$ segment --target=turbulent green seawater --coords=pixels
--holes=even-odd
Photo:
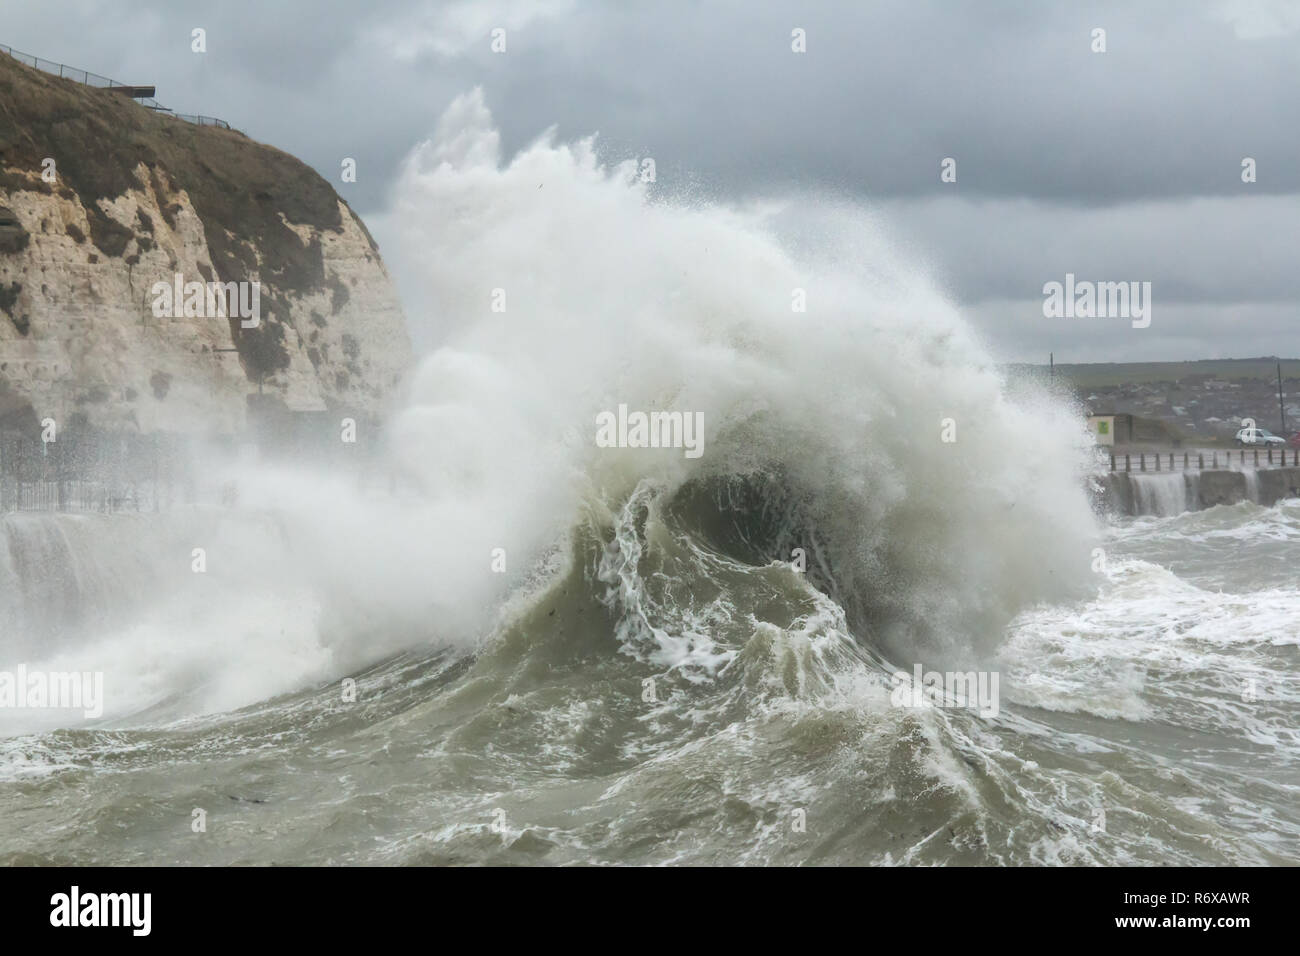
[[[1300,502],[1110,523],[1094,514],[1087,491],[1094,451],[1079,408],[1030,384],[1010,390],[993,357],[927,275],[873,226],[870,211],[803,194],[730,208],[647,190],[632,164],[603,164],[593,142],[538,139],[506,162],[480,93],[460,98],[402,168],[384,252],[427,285],[408,291],[407,316],[437,343],[407,381],[370,460],[287,466],[218,454],[199,462],[195,506],[135,516],[6,515],[0,522],[0,672],[102,674],[103,713],[0,705],[0,863],[211,864],[1270,864],[1296,862]],[[695,445],[602,441],[599,423],[620,408],[702,421]],[[976,674],[997,697],[976,702],[911,692],[920,675]],[[508,312],[488,312],[488,290],[508,285]]]
[[[107,726],[6,734],[0,745],[0,863],[975,864],[1294,864],[1300,831],[1300,746],[1296,730],[1300,594],[1295,585],[1300,501],[1265,509],[1247,503],[1170,518],[1132,519],[1107,530],[1095,597],[1029,608],[1014,619],[988,665],[1001,673],[1000,713],[990,720],[969,709],[893,706],[891,672],[912,667],[872,642],[872,610],[854,623],[812,575],[760,555],[783,535],[716,489],[665,500],[642,488],[608,526],[585,526],[494,634],[475,650],[403,652],[356,673],[356,702],[345,704],[338,679],[203,717],[184,717],[204,679]],[[11,549],[20,523],[91,524],[116,519],[6,518]],[[206,810],[206,833],[192,833],[193,809]]]

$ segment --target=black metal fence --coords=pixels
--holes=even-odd
[[[1235,451],[1230,449],[1188,452],[1154,452],[1110,454],[1110,471],[1190,471],[1232,469],[1234,462],[1242,468],[1300,467],[1300,447],[1271,445],[1264,447],[1242,448]]]
[[[0,51],[30,66],[55,75],[98,88],[123,88],[129,85],[110,78],[15,50],[7,45],[0,44]],[[232,128],[226,121],[216,118],[202,115],[177,113],[167,108],[151,97],[137,97],[137,102],[151,110],[201,126],[214,126],[227,129]]]

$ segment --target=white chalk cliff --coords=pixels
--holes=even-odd
[[[229,130],[201,127],[152,113],[121,96],[40,73],[0,53],[0,417],[17,414],[133,431],[237,432],[246,425],[249,395],[260,390],[290,410],[382,414],[411,364],[411,349],[400,304],[375,244],[358,218],[321,177],[293,158]],[[155,283],[173,284],[178,273],[185,282],[259,282],[260,323],[245,329],[237,318],[155,316]]]

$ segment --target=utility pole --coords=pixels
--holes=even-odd
[[[1287,434],[1284,399],[1282,388],[1282,381],[1280,364],[1280,360],[1277,364],[1277,377],[1279,408],[1281,425],[1280,435],[1285,439]]]

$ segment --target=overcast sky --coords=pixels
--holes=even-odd
[[[131,83],[157,85],[157,99],[178,111],[211,114],[314,165],[362,215],[381,219],[399,163],[457,94],[481,85],[509,153],[554,124],[561,139],[597,133],[611,159],[653,155],[660,180],[686,181],[724,201],[815,188],[868,203],[928,267],[1006,361],[1120,361],[1300,354],[1300,0],[1156,0],[1101,2],[1030,0],[847,0],[843,2],[498,0],[0,0],[0,43]],[[1154,306],[1150,328],[1134,329],[1123,319],[1045,319],[1042,286],[1068,272],[1082,279],[1151,281]],[[345,155],[358,159],[358,182],[340,183],[339,162]],[[505,27],[509,52],[493,54],[489,33]],[[940,161],[957,160],[957,183],[940,183]],[[207,54],[189,49],[195,26],[207,30]],[[791,53],[791,29],[806,30],[807,53]],[[1241,181],[1245,157],[1256,161],[1257,182]],[[1105,29],[1106,53],[1093,52],[1095,28]]]

